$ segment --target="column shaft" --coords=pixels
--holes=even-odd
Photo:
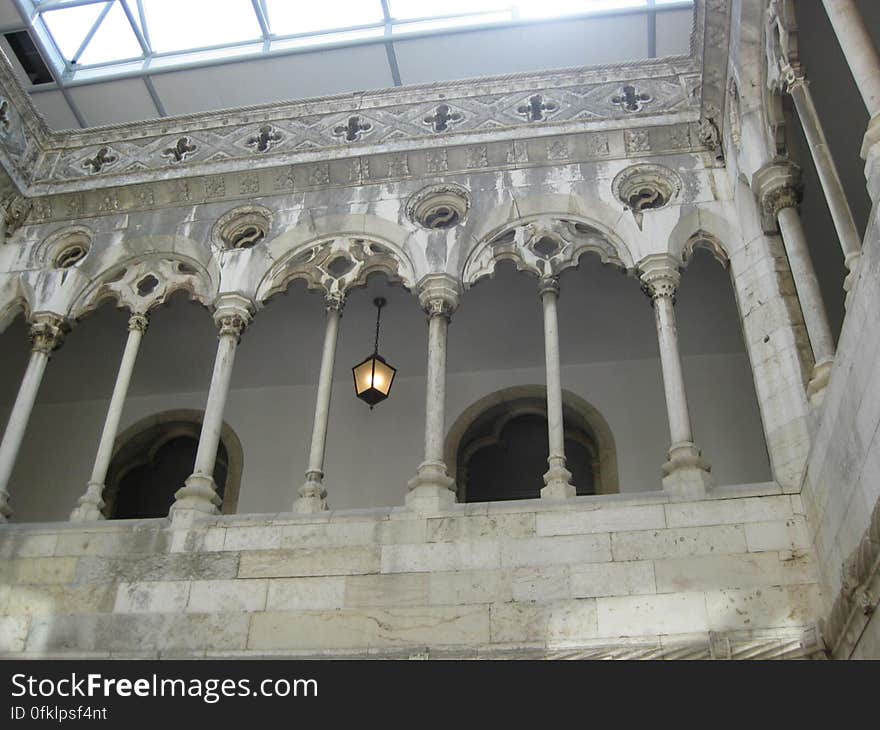
[[[8,504],[8,486],[17,457],[49,358],[49,352],[34,349],[32,352],[7,424],[0,447],[0,522],[4,522],[12,514]]]
[[[834,343],[819,285],[807,246],[806,239],[799,214],[795,207],[785,207],[778,211],[777,218],[785,247],[807,330],[810,340],[816,366],[830,364],[834,356]]]
[[[78,505],[71,513],[70,520],[75,521],[99,520],[105,518],[101,511],[104,506],[103,491],[123,410],[140,346],[148,321],[145,315],[134,315],[130,318],[128,335],[101,436],[91,476],[85,494],[80,497]]]
[[[647,256],[639,265],[644,289],[653,302],[671,442],[667,461],[662,468],[664,489],[679,496],[699,497],[711,486],[710,467],[703,459],[694,441],[686,394],[674,309],[675,295],[679,280],[678,263],[667,254]]]
[[[686,395],[683,372],[678,343],[677,329],[672,298],[667,296],[661,296],[654,299],[655,318],[659,344],[661,364],[671,440],[673,444],[693,441],[692,431]]]
[[[325,324],[325,332],[316,400],[315,413],[306,480],[299,490],[299,496],[294,505],[294,511],[310,513],[327,509],[326,490],[323,484],[323,469],[332,390],[332,384],[342,304],[328,301]]]
[[[861,240],[848,202],[808,87],[803,79],[797,79],[789,85],[789,91],[794,101],[814,162],[840,243],[848,271],[853,272],[861,250]],[[851,281],[844,287],[849,288]]]
[[[237,346],[242,332],[250,320],[250,310],[240,304],[229,313],[226,305],[219,306],[215,318],[219,326],[219,342],[198,445],[193,473],[187,479],[184,486],[176,492],[174,504],[171,509],[173,517],[180,519],[183,514],[203,513],[216,514],[222,501],[217,494],[213,475],[222,428],[225,406],[230,386]]]
[[[854,0],[823,0],[825,9],[867,109],[870,118],[880,114],[880,56],[869,34],[856,4]]]
[[[406,498],[407,507],[418,512],[429,513],[447,509],[455,502],[455,483],[448,475],[444,457],[447,339],[449,320],[458,303],[460,289],[457,281],[446,274],[432,274],[425,277],[420,284],[419,300],[428,317],[428,351],[427,355],[424,459],[418,468],[416,476],[408,482],[409,491]]]
[[[548,435],[549,454],[548,459],[548,470],[544,477],[545,486],[541,491],[541,496],[547,498],[566,498],[576,495],[576,489],[571,483],[571,474],[566,468],[560,363],[557,304],[559,288],[556,279],[548,278],[541,281],[540,290],[543,312],[547,401]]]

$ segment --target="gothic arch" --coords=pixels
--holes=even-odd
[[[204,415],[204,411],[192,409],[175,409],[154,414],[138,421],[120,434],[115,441],[112,460],[108,472],[104,494],[107,512],[112,513],[120,484],[126,473],[143,462],[145,450],[153,452],[172,439],[184,435],[198,439]],[[224,421],[221,429],[220,442],[226,453],[226,479],[221,510],[221,514],[234,514],[237,510],[243,467],[243,449],[239,438],[232,428]]]
[[[365,285],[369,275],[379,272],[384,273],[392,281],[401,283],[408,289],[413,289],[415,282],[415,269],[409,256],[397,245],[387,240],[366,234],[338,233],[313,239],[289,251],[266,272],[256,289],[256,301],[261,304],[273,296],[286,290],[293,280],[304,279],[309,288],[321,290],[328,295],[342,295],[354,288]]]
[[[491,232],[478,243],[466,258],[461,273],[462,284],[467,288],[486,276],[493,276],[497,261],[512,260],[518,269],[532,273],[539,277],[556,275],[568,268],[578,266],[581,257],[588,253],[596,253],[604,264],[609,264],[630,271],[634,266],[631,252],[621,240],[598,227],[594,221],[570,214],[543,214],[524,219],[519,219]]]
[[[201,260],[175,252],[157,252],[116,259],[90,281],[71,307],[70,314],[72,318],[79,319],[93,312],[105,301],[112,301],[118,308],[124,308],[133,313],[143,314],[165,302],[177,291],[186,291],[191,299],[207,307],[211,306],[216,296],[215,278]]]
[[[696,247],[708,250],[723,267],[728,268],[731,254],[731,243],[735,244],[741,239],[735,228],[722,216],[706,210],[700,209],[683,216],[674,227],[669,236],[669,253],[686,266]]]
[[[456,480],[459,454],[463,442],[471,428],[483,414],[498,406],[513,405],[516,410],[511,412],[510,417],[525,415],[526,411],[516,405],[530,400],[546,402],[546,387],[542,385],[522,385],[501,389],[479,399],[463,410],[447,431],[444,448],[444,457],[450,477]],[[615,440],[607,420],[592,404],[569,390],[563,390],[563,408],[573,413],[586,425],[594,444],[599,466],[600,482],[596,484],[597,494],[619,493],[619,478]],[[537,415],[546,416],[546,408],[525,406]]]

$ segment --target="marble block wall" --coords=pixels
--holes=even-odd
[[[425,518],[402,509],[332,512],[311,517],[286,514],[217,517],[187,529],[173,529],[164,519],[100,523],[7,525],[0,533],[0,651],[3,657],[151,657],[256,656],[734,658],[797,658],[821,655],[814,630],[821,606],[814,556],[800,498],[771,483],[717,491],[701,502],[672,501],[662,493],[577,498],[563,502],[531,500],[463,505]]]

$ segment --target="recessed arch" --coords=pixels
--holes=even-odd
[[[139,467],[147,463],[167,444],[175,439],[186,438],[198,441],[204,416],[204,411],[192,409],[173,409],[154,414],[138,421],[120,434],[116,440],[104,490],[105,512],[108,516],[113,515],[122,485],[126,476]],[[219,453],[226,458],[217,461],[225,471],[225,480],[222,497],[221,514],[234,514],[237,509],[244,458],[241,442],[234,430],[224,421],[221,428]],[[171,485],[175,490],[183,485]]]
[[[467,442],[473,434],[473,427],[486,414],[492,411],[504,413],[493,426],[493,430],[500,431],[504,426],[506,420],[529,414],[546,419],[546,389],[544,385],[533,384],[504,388],[482,397],[463,410],[447,431],[444,448],[444,457],[449,475],[458,482],[459,459]],[[579,421],[579,425],[591,439],[598,465],[595,484],[596,494],[609,494],[619,492],[619,478],[615,440],[608,422],[592,404],[569,390],[563,390],[563,411]],[[570,437],[577,440],[573,429]]]

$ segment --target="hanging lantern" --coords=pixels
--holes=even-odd
[[[384,358],[380,356],[378,351],[381,308],[386,305],[386,300],[382,298],[375,298],[374,303],[377,308],[377,318],[374,351],[370,356],[353,368],[354,385],[357,397],[368,403],[371,408],[388,397],[397,369],[389,365]]]

